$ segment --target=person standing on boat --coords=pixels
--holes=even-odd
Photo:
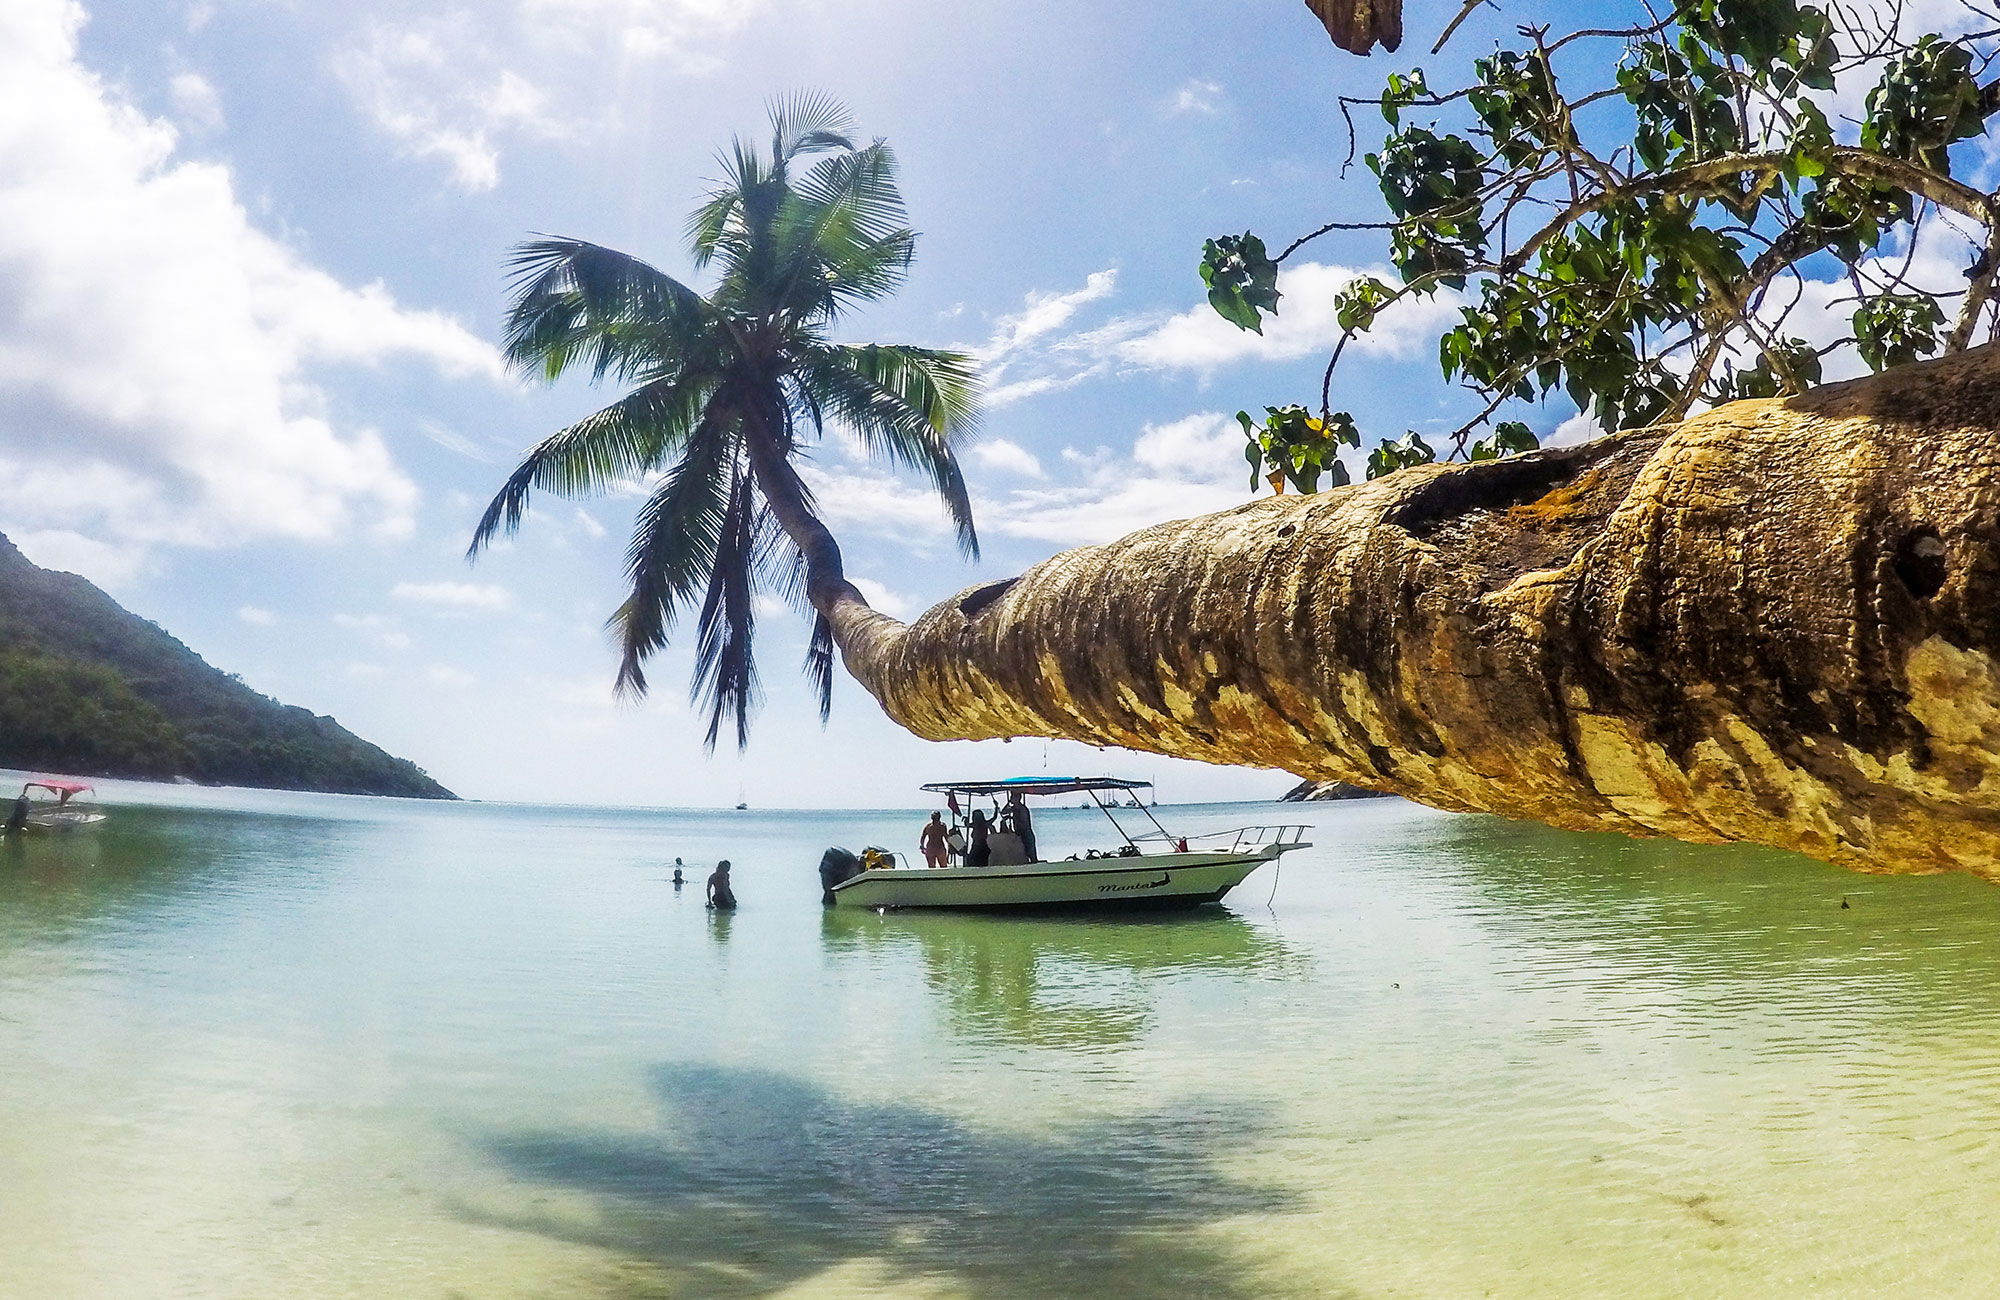
[[[942,868],[949,865],[949,850],[947,840],[947,831],[940,812],[933,811],[920,836],[920,847],[929,868]]]
[[[10,835],[23,831],[27,823],[31,805],[25,789],[16,800],[0,834]]]
[[[1027,862],[1039,861],[1030,812],[1023,796],[1018,790],[1009,793],[1007,808],[1012,828],[1021,840]]]
[[[707,906],[717,910],[735,910],[737,904],[730,882],[731,863],[727,859],[719,861],[706,883]]]
[[[984,811],[976,809],[970,814],[969,823],[970,833],[965,865],[973,867],[984,867],[989,864],[991,853],[989,838],[989,824]]]

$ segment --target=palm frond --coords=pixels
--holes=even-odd
[[[752,572],[754,563],[756,501],[750,477],[739,468],[731,478],[727,509],[709,573],[708,587],[697,625],[691,698],[709,714],[704,746],[713,752],[725,718],[734,717],[739,750],[748,746],[749,718],[759,696],[752,645],[755,622]]]
[[[755,567],[760,586],[800,613],[811,613],[807,589],[807,565],[796,544],[784,531],[767,507],[758,512],[756,532]],[[807,505],[812,505],[808,494]]]
[[[823,727],[830,720],[836,651],[830,623],[823,614],[815,612],[804,669],[806,675],[815,693]]]
[[[821,91],[802,91],[774,98],[767,107],[772,129],[773,160],[782,169],[799,155],[834,149],[852,150],[853,121],[848,109],[837,98]]]
[[[756,570],[764,585],[800,613],[812,618],[812,634],[802,668],[814,692],[823,725],[830,717],[834,654],[830,623],[810,603],[808,588],[809,567],[795,540],[783,530],[774,513],[767,508],[759,512]],[[806,510],[817,512],[810,490],[801,482],[797,491]]]
[[[741,195],[733,186],[716,189],[691,215],[685,231],[692,260],[697,269],[705,269],[713,259],[739,209]]]
[[[864,148],[851,149],[817,163],[793,188],[805,204],[838,212],[850,237],[861,242],[879,241],[904,227],[908,216],[897,178],[898,166],[894,151],[880,138]]]
[[[895,157],[885,143],[879,140],[866,149],[849,151],[820,162],[795,187],[796,202],[779,209],[772,236],[784,285],[778,304],[794,320],[831,320],[845,305],[886,296],[902,284],[914,252],[915,233],[903,225],[906,213],[897,183]]]
[[[501,532],[517,533],[534,490],[570,496],[600,493],[655,471],[703,419],[716,386],[712,376],[682,374],[644,385],[617,402],[550,436],[532,448],[483,513],[466,554],[472,558]]]
[[[825,261],[822,277],[825,299],[817,314],[830,321],[852,306],[885,298],[896,292],[904,283],[914,256],[916,233],[902,229],[881,240],[832,251]]]
[[[517,245],[508,263],[514,294],[505,325],[505,360],[519,373],[551,382],[576,365],[587,365],[594,383],[611,374],[626,381],[674,367],[703,346],[713,315],[702,296],[638,258],[582,240],[547,236]]]
[[[665,647],[681,607],[692,600],[714,568],[727,515],[732,468],[739,443],[721,413],[706,421],[680,461],[671,469],[637,516],[625,560],[630,592],[608,621],[622,653],[615,689],[620,696],[636,698],[646,694],[645,660]]]
[[[897,465],[921,470],[930,478],[955,525],[961,551],[976,559],[978,542],[966,485],[955,455],[955,447],[968,441],[976,430],[977,379],[973,361],[963,354],[929,349],[873,345],[826,345],[807,352],[795,375],[799,385],[824,412],[852,428],[870,453]]]

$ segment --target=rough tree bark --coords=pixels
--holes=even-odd
[[[1487,811],[1569,828],[1775,845],[1869,872],[1968,871],[2000,881],[2000,355],[1991,347],[1790,398],[1734,403],[1677,425],[1629,431],[1591,444],[1471,465],[1432,466],[1317,495],[1276,497],[1061,554],[1010,581],[969,589],[906,626],[867,607],[835,570],[813,586],[849,670],[899,724],[927,739],[1051,736],[1357,783],[1450,809]]]
[[[1367,56],[1377,42],[1391,53],[1399,48],[1402,36],[1402,0],[1306,0],[1307,7],[1318,17],[1337,46],[1353,54]]]

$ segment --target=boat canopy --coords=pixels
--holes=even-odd
[[[1151,782],[1105,777],[1021,777],[984,781],[961,781],[930,783],[920,787],[927,792],[978,795],[1017,793],[1025,795],[1056,795],[1076,792],[1101,790],[1126,791],[1151,788]]]
[[[61,779],[39,779],[25,782],[23,792],[33,788],[43,788],[60,795],[71,796],[93,790],[92,786],[86,783]]]

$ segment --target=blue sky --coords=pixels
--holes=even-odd
[[[0,6],[0,524],[37,562],[82,572],[257,688],[334,716],[469,796],[670,804],[906,803],[918,781],[1000,770],[1083,769],[1159,779],[1165,799],[1271,795],[1290,778],[1031,742],[934,746],[901,733],[844,677],[824,732],[798,675],[805,627],[775,612],[759,629],[766,700],[749,753],[705,756],[685,698],[685,655],[669,651],[644,706],[616,705],[603,619],[614,605],[633,500],[540,501],[521,536],[469,568],[461,556],[477,513],[523,447],[610,397],[582,385],[530,390],[501,373],[495,352],[509,245],[538,230],[618,245],[688,276],[679,231],[731,133],[761,133],[766,100],[799,87],[832,91],[896,148],[921,246],[907,291],[851,322],[854,338],[970,347],[985,360],[991,394],[982,443],[966,455],[986,556],[966,565],[923,490],[826,447],[815,465],[819,495],[865,589],[899,615],[1077,544],[1239,502],[1248,492],[1233,411],[1316,397],[1334,286],[1380,254],[1368,238],[1327,239],[1287,275],[1285,312],[1262,340],[1233,331],[1202,305],[1195,268],[1204,237],[1251,227],[1277,242],[1331,218],[1377,216],[1380,200],[1363,169],[1343,181],[1337,93],[1368,90],[1417,51],[1364,62],[1336,52],[1298,0],[942,5],[894,0],[498,0],[461,6],[213,0],[116,6],[11,0]],[[1438,383],[1431,345],[1440,308],[1381,333],[1335,394],[1374,433],[1449,427],[1460,402]],[[1448,52],[1467,59],[1508,22],[1482,13]],[[1417,4],[1409,30],[1433,33],[1456,5]]]

